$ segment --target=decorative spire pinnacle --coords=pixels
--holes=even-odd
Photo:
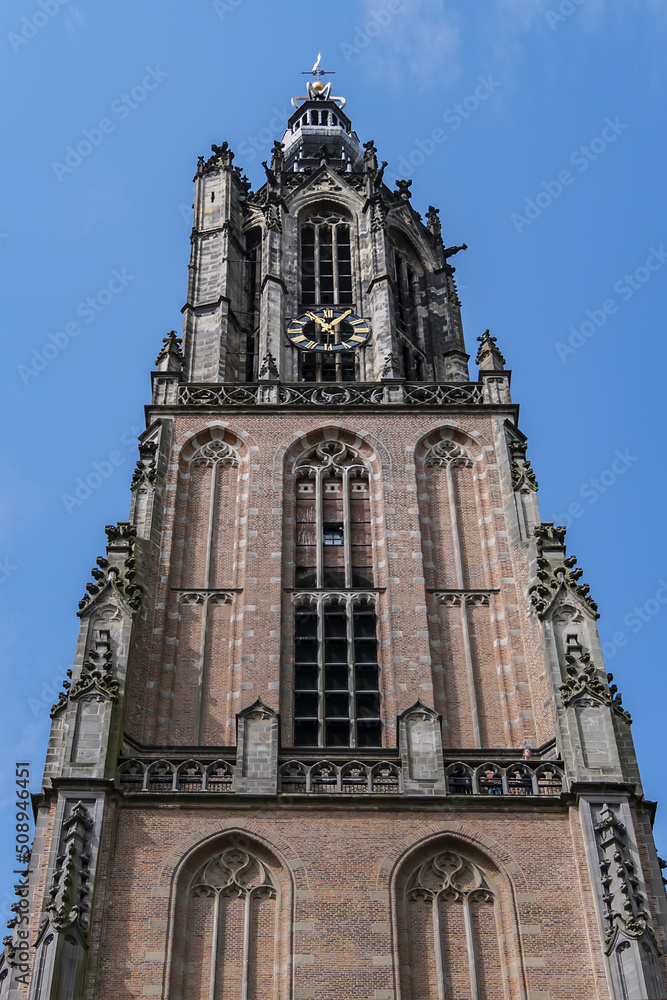
[[[427,228],[439,243],[442,241],[442,229],[439,214],[439,210],[433,206],[429,206],[427,214]]]
[[[490,370],[503,371],[506,363],[505,359],[497,346],[496,338],[491,336],[488,328],[484,333],[482,337],[477,338],[480,342],[480,346],[476,358],[476,362],[481,370]]]
[[[182,367],[183,357],[181,350],[181,341],[174,330],[171,330],[166,338],[163,339],[163,346],[156,360],[156,367],[158,371],[180,371]]]

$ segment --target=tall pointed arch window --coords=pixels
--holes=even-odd
[[[328,442],[318,446],[314,453],[301,460],[296,467],[296,523],[295,586],[321,589],[336,588],[365,588],[373,585],[370,492],[369,474],[365,465],[342,442]]]
[[[171,965],[168,993],[170,1000],[258,1000],[277,1000],[290,994],[291,966],[289,950],[291,924],[290,911],[292,902],[290,878],[285,865],[263,845],[246,835],[231,834],[200,852],[186,863],[179,877],[170,951]]]
[[[502,934],[497,925],[498,901],[487,871],[471,860],[449,849],[428,858],[405,877],[400,877],[397,883],[400,941],[401,990],[404,1000],[493,1000],[506,995],[503,973],[504,961],[500,946]]]
[[[248,382],[254,381],[257,377],[258,371],[258,348],[259,334],[261,274],[261,231],[258,227],[251,230],[246,236],[246,251],[247,259],[246,272],[247,292],[247,310],[243,318],[245,322],[245,333],[241,347],[241,357],[239,363],[239,379]]]
[[[294,637],[294,745],[356,747],[381,745],[381,735],[377,624],[373,586],[370,487],[368,468],[340,441],[324,443],[296,464],[295,628]]]
[[[417,310],[418,296],[418,278],[408,250],[402,246],[394,251],[394,274],[395,278],[394,289],[396,325],[401,352],[402,371],[405,378],[421,380],[424,376],[425,368],[425,360],[420,336]]]
[[[344,217],[337,213],[322,212],[322,214],[310,216],[301,228],[301,302],[303,306],[318,305],[353,304],[350,224]]]

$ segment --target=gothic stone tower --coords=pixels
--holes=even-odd
[[[435,207],[422,219],[411,203],[409,180],[388,189],[372,142],[360,143],[338,99],[316,71],[266,169],[266,183],[254,193],[224,143],[197,166],[191,258],[182,343],[172,331],[159,355],[134,479],[129,521],[107,528],[108,545],[79,608],[81,631],[72,672],[54,712],[30,866],[30,987],[26,987],[24,919],[13,920],[0,967],[0,998],[236,1000],[640,1000],[664,997],[665,894],[630,735],[630,718],[604,669],[593,602],[558,527],[540,521],[534,480],[501,352],[488,332],[480,338],[477,380],[470,380],[451,257],[463,247],[446,247]]]

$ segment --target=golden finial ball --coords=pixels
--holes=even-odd
[[[325,85],[320,81],[319,80],[313,84],[313,88],[316,92],[320,93],[325,89]]]

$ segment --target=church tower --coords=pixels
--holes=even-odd
[[[477,374],[469,371],[452,259],[464,246],[449,246],[435,207],[423,219],[412,203],[409,179],[388,187],[373,141],[361,143],[318,63],[254,192],[225,142],[197,164],[190,266],[181,340],[172,330],[159,353],[134,475],[129,520],[106,528],[108,542],[79,606],[80,632],[72,673],[55,706],[33,847],[0,964],[0,1000],[136,1000],[643,1000],[665,997],[664,956],[667,903],[651,830],[655,804],[644,799],[630,733],[631,720],[603,663],[594,602],[559,527],[540,521],[536,487],[504,357],[489,330],[478,339]]]

